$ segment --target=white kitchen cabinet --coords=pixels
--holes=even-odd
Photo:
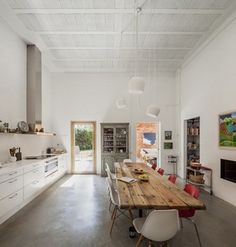
[[[24,174],[24,186],[25,186],[34,182],[35,181],[39,180],[43,177],[45,176],[45,167],[44,163],[42,164],[41,162],[41,165],[34,169]]]
[[[1,175],[0,176],[0,183],[1,183],[9,179],[11,179],[23,174],[23,168],[19,168],[17,169],[13,169],[13,170],[8,172]]]
[[[46,177],[45,168],[47,160],[43,160],[38,162],[32,161],[32,165],[28,161],[24,162],[15,164],[12,170],[8,167],[4,173],[4,168],[0,170],[0,224],[2,223],[14,214],[37,196],[52,184],[55,182],[65,174],[67,167],[67,155],[63,154],[65,155],[60,155],[54,158],[58,158],[58,170]]]
[[[0,218],[5,216],[7,213],[15,208],[23,202],[23,189],[21,189],[9,195],[5,198],[1,200],[0,201]]]
[[[60,174],[62,174],[66,172],[67,168],[67,155],[65,154],[58,157],[58,170]]]
[[[24,200],[25,200],[31,197],[38,195],[38,194],[44,186],[45,184],[45,179],[46,178],[42,177],[39,179],[33,180],[31,183],[27,184],[28,185],[24,187]]]
[[[0,200],[9,195],[20,189],[22,189],[23,185],[23,176],[21,175],[17,177],[14,177],[5,181],[0,184]]]

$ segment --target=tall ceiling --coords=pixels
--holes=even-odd
[[[235,6],[234,0],[136,0],[93,0],[5,0],[13,12],[29,32],[33,32],[45,45],[48,55],[55,66],[62,71],[76,71],[80,72],[89,71],[103,71],[132,72],[135,68],[140,71],[155,70],[166,70],[174,71],[178,69],[189,55],[206,40],[215,28],[223,22]],[[142,9],[138,14],[138,39],[137,50],[135,46],[135,14],[138,6]]]

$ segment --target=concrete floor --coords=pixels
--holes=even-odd
[[[98,247],[120,247],[135,246],[137,239],[130,239],[128,235],[128,228],[130,224],[125,217],[118,219],[114,227],[112,238],[109,234],[110,220],[110,215],[108,211],[108,203],[107,190],[105,184],[105,180],[99,176],[87,175],[79,175],[69,176],[69,174],[55,184],[0,227],[0,246],[3,247]],[[202,193],[201,198],[207,205],[207,210],[197,212],[196,219],[204,247],[236,247],[236,208],[221,200],[206,193]],[[197,239],[192,225],[184,220],[184,227],[170,243],[171,246],[182,247],[199,247]],[[142,246],[148,246],[145,240]]]

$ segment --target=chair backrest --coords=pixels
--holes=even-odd
[[[163,176],[164,174],[164,169],[160,168],[159,168],[157,172],[161,175]]]
[[[150,213],[146,219],[141,231],[141,234],[145,237],[153,241],[158,241],[163,242],[168,240],[174,237],[180,227],[179,220],[178,211],[174,209],[170,210],[155,210]]]
[[[184,191],[191,195],[192,196],[197,199],[199,198],[200,193],[199,189],[191,184],[186,184],[184,188]]]
[[[184,191],[191,195],[192,196],[197,199],[199,198],[200,193],[199,189],[191,184],[186,184],[184,188]],[[179,210],[179,217],[184,218],[190,218],[194,216],[195,214],[195,209],[189,209],[185,210]]]
[[[157,164],[155,163],[153,163],[151,168],[154,170],[157,168]]]
[[[124,158],[123,163],[132,163],[132,160],[130,159],[125,159]]]
[[[110,169],[109,165],[107,164],[109,163],[105,163],[106,169],[107,171],[111,172]]]
[[[113,204],[116,205],[117,205],[117,201],[115,199],[115,194],[116,192],[112,181],[108,176],[106,179],[108,185],[109,195],[110,193],[110,198]]]
[[[168,177],[168,180],[174,184],[175,184],[177,177],[176,175],[172,174]]]

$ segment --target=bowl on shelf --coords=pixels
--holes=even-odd
[[[198,170],[200,170],[201,166],[201,164],[197,162],[190,162],[191,169],[192,168]]]

